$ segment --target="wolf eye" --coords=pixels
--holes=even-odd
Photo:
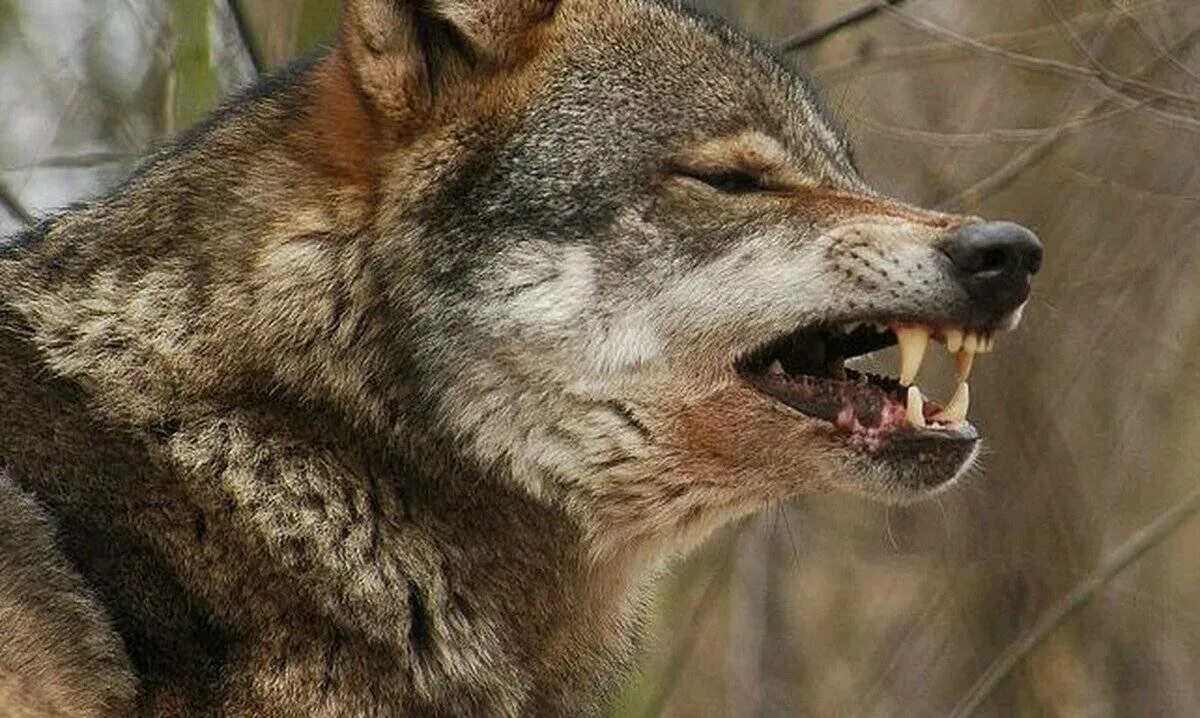
[[[724,169],[711,172],[691,170],[680,170],[679,174],[701,182],[721,192],[731,194],[743,194],[765,190],[766,186],[761,176],[751,171],[742,169]]]

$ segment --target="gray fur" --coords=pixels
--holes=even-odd
[[[545,2],[349,0],[347,21],[333,50],[264,84],[149,161],[116,193],[48,220],[0,252],[0,466],[59,519],[67,558],[0,542],[0,563],[31,572],[62,571],[61,588],[39,587],[49,608],[84,594],[81,575],[102,602],[121,638],[104,639],[97,609],[49,616],[47,656],[110,668],[90,675],[34,673],[48,697],[104,682],[113,700],[128,699],[131,682],[116,660],[126,650],[139,682],[138,713],[150,715],[583,715],[598,713],[631,662],[645,592],[666,561],[730,520],[802,492],[838,488],[889,498],[918,496],[954,477],[969,459],[953,453],[921,464],[862,462],[815,422],[781,410],[737,381],[729,367],[738,353],[805,322],[883,312],[959,317],[970,308],[933,245],[958,219],[877,197],[854,175],[841,141],[812,102],[812,90],[769,55],[720,25],[641,0],[564,0],[551,15]],[[678,172],[678,162],[703,163],[732,153],[767,153],[776,192],[727,197]],[[83,657],[55,640],[85,617],[98,639]]]

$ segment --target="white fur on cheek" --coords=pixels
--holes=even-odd
[[[658,358],[662,350],[662,343],[660,335],[644,316],[634,314],[621,317],[601,336],[593,337],[593,342],[599,345],[592,347],[588,354],[592,359],[599,373],[608,374],[629,372]]]
[[[732,253],[698,268],[671,281],[654,297],[614,324],[619,327],[644,327],[643,334],[658,336],[664,352],[688,358],[688,364],[696,365],[696,357],[705,353],[722,355],[743,350],[778,332],[821,317],[827,311],[835,294],[828,280],[828,267],[821,257],[819,242],[814,241],[802,248],[788,238],[765,234],[746,241]]]
[[[499,295],[511,297],[485,309],[491,318],[507,326],[515,326],[541,333],[555,333],[571,326],[593,305],[595,290],[594,261],[586,248],[577,245],[556,247],[542,243],[534,243],[505,253],[498,261],[494,281]]]

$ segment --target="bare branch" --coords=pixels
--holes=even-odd
[[[1131,537],[1067,594],[1043,613],[1036,623],[1003,651],[984,672],[950,714],[951,718],[966,718],[974,714],[1000,683],[1056,628],[1086,605],[1115,577],[1175,532],[1200,511],[1200,489],[1197,489],[1180,503],[1169,509]]]
[[[26,225],[31,225],[36,221],[33,215],[25,206],[11,189],[0,179],[0,206],[6,210],[14,217]]]
[[[1067,41],[1078,52],[1085,58],[1094,69],[1102,73],[1109,73],[1108,69],[1102,64],[1097,56],[1087,47],[1062,14],[1054,0],[1040,0],[1043,6],[1051,17],[1055,27],[1061,37]]]
[[[49,156],[29,164],[0,166],[0,171],[9,172],[26,171],[36,169],[56,168],[71,169],[90,169],[107,165],[118,164],[136,159],[137,155],[126,152],[118,152],[98,151],[76,154]]]
[[[1094,117],[1109,110],[1115,100],[1111,98],[1100,100],[1071,119],[1060,125],[1042,140],[1023,151],[995,172],[939,204],[939,208],[946,209],[977,205],[980,198],[1004,187],[1023,171],[1053,150],[1059,140],[1081,121]],[[1193,29],[1175,43],[1174,52],[1184,49],[1200,38],[1200,27]],[[1161,55],[1137,72],[1138,77],[1150,74],[1172,55],[1168,52]],[[1148,107],[1155,99],[1148,98],[1135,104],[1140,107]]]
[[[1075,181],[1097,189],[1107,189],[1121,194],[1122,198],[1130,199],[1135,197],[1140,199],[1193,210],[1200,206],[1200,195],[1183,194],[1151,189],[1120,181],[1109,174],[1089,173],[1070,166],[1056,166],[1057,170]]]
[[[889,5],[900,5],[905,0],[872,0],[856,8],[852,9],[825,23],[806,29],[787,39],[780,45],[780,50],[784,52],[793,52],[816,43],[844,28],[871,17]]]
[[[245,50],[257,75],[263,74],[265,67],[265,62],[260,48],[250,27],[239,0],[225,0],[237,31],[238,40]]]
[[[1200,75],[1185,64],[1172,56],[1169,50],[1155,37],[1147,30],[1143,20],[1134,13],[1131,8],[1121,2],[1113,3],[1113,8],[1131,23],[1137,34],[1148,44],[1161,54],[1165,55],[1167,61],[1172,67],[1181,72],[1196,82],[1200,82]]]
[[[812,73],[821,80],[823,86],[849,79],[858,79],[868,74],[911,69],[919,64],[960,61],[963,47],[942,39],[936,39],[931,42],[909,46],[881,49],[864,58],[856,58],[842,62],[813,68]],[[1036,44],[1059,31],[1052,23],[1030,29],[982,34],[973,39],[998,47],[1017,42]],[[1112,10],[1081,12],[1066,20],[1073,27],[1088,27],[1111,16]],[[1131,20],[1137,17],[1134,13],[1141,11],[1161,10],[1170,4],[1167,0],[1150,0],[1133,5],[1122,6],[1121,13]]]
[[[1195,96],[1161,87],[1132,78],[1091,68],[1084,67],[1053,59],[1033,56],[999,47],[973,39],[930,21],[891,9],[890,6],[882,6],[881,10],[887,10],[891,16],[915,29],[944,38],[953,43],[982,53],[996,56],[1025,67],[1052,72],[1067,76],[1087,78],[1097,82],[1103,87],[1117,93],[1127,94],[1133,89],[1150,95],[1155,99],[1170,99],[1194,110],[1200,104]],[[1136,101],[1144,98],[1132,97]]]
[[[1043,140],[1055,134],[1063,134],[1080,130],[1126,115],[1135,108],[1120,107],[1086,116],[1075,117],[1057,125],[1025,128],[997,128],[976,132],[943,132],[904,127],[878,122],[864,116],[857,118],[856,123],[869,130],[883,136],[945,149],[971,148],[1006,143],[1026,144]]]
[[[1086,59],[1091,67],[1105,79],[1106,85],[1111,79],[1121,77],[1104,64],[1096,54],[1089,48],[1084,43],[1062,14],[1054,0],[1040,0],[1052,18],[1060,35]],[[1200,126],[1193,118],[1186,118],[1166,112],[1148,106],[1147,111],[1165,118],[1173,124]],[[1178,63],[1168,51],[1163,58],[1169,63]]]

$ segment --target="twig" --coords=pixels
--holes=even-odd
[[[264,74],[265,62],[260,49],[254,39],[254,35],[246,18],[239,0],[226,0],[230,14],[233,19],[239,41],[245,50],[256,75]]]
[[[995,145],[1001,143],[1027,145],[1044,139],[1052,134],[1080,131],[1115,118],[1123,117],[1130,112],[1130,108],[1122,106],[1085,117],[1076,117],[1057,125],[1014,129],[997,128],[976,132],[943,132],[896,126],[862,117],[858,119],[859,124],[877,134],[887,137],[942,148],[970,148]]]
[[[1089,65],[1098,73],[1103,83],[1107,85],[1114,81],[1128,81],[1137,82],[1137,78],[1125,78],[1111,70],[1083,41],[1067,21],[1053,0],[1040,0],[1055,24],[1059,34],[1065,40],[1086,59]],[[1160,115],[1165,115],[1170,122],[1178,122],[1181,117],[1172,113],[1162,111],[1152,107],[1146,107],[1147,111]],[[1200,124],[1190,118],[1182,118],[1188,120],[1185,124],[1200,128]],[[1174,60],[1168,53],[1167,58],[1168,62]],[[1149,87],[1156,86],[1145,83]],[[1179,94],[1187,96],[1184,92]]]
[[[11,172],[50,168],[87,169],[126,162],[134,159],[138,156],[127,152],[118,152],[99,151],[70,155],[61,155],[46,157],[30,164],[0,166],[0,172]]]
[[[966,718],[974,714],[1000,683],[1057,627],[1091,601],[1100,590],[1125,569],[1172,534],[1200,511],[1200,489],[1196,489],[1183,501],[1165,512],[1131,537],[1064,597],[1045,611],[1035,624],[1005,649],[984,672],[950,714],[950,718]]]
[[[26,225],[32,225],[35,221],[33,214],[29,211],[12,190],[2,181],[0,181],[0,206],[2,206],[14,217]]]
[[[1168,63],[1173,67],[1195,81],[1200,82],[1200,75],[1185,64],[1173,57],[1169,56],[1169,52],[1158,39],[1151,35],[1140,18],[1130,8],[1121,2],[1114,2],[1113,6],[1121,15],[1131,23],[1139,36],[1148,44],[1160,53],[1168,55]]]
[[[961,62],[960,46],[944,40],[936,39],[930,42],[876,50],[867,57],[858,57],[842,62],[814,67],[810,70],[824,86],[850,78],[857,79],[867,74],[908,70],[922,63]],[[1019,42],[1034,44],[1057,32],[1057,28],[1050,25],[1043,25],[1024,30],[996,32],[974,36],[976,40],[996,46]],[[1148,0],[1127,6],[1122,6],[1122,11],[1128,18],[1136,18],[1135,12],[1161,9],[1170,0]],[[1067,20],[1074,26],[1088,26],[1096,20],[1110,18],[1111,10],[1089,12],[1080,12]]]
[[[1004,187],[1025,169],[1049,153],[1063,136],[1080,121],[1106,112],[1115,101],[1110,98],[1098,101],[1071,119],[1049,132],[1044,139],[1023,151],[999,169],[939,204],[938,209],[953,209],[976,204],[981,197]],[[1178,51],[1195,42],[1200,36],[1200,26],[1190,31],[1174,45],[1173,50]],[[1167,58],[1171,58],[1171,53],[1167,52],[1147,64],[1135,74],[1141,76],[1151,73]],[[1156,98],[1147,98],[1137,103],[1137,107],[1147,106]]]
[[[784,52],[793,52],[818,42],[845,27],[869,18],[888,6],[900,5],[905,0],[872,0],[856,8],[852,9],[825,23],[817,25],[802,31],[785,40],[780,46],[780,50]]]
[[[1087,78],[1114,92],[1128,95],[1128,90],[1135,89],[1154,96],[1175,101],[1192,108],[1197,107],[1197,98],[1192,95],[1164,88],[1132,78],[1092,68],[1083,67],[1054,59],[1034,56],[991,45],[966,36],[930,21],[897,11],[889,11],[890,16],[913,28],[935,36],[943,37],[952,43],[986,54],[991,54],[1020,65],[1068,76]],[[890,10],[890,6],[880,5],[879,10]]]

